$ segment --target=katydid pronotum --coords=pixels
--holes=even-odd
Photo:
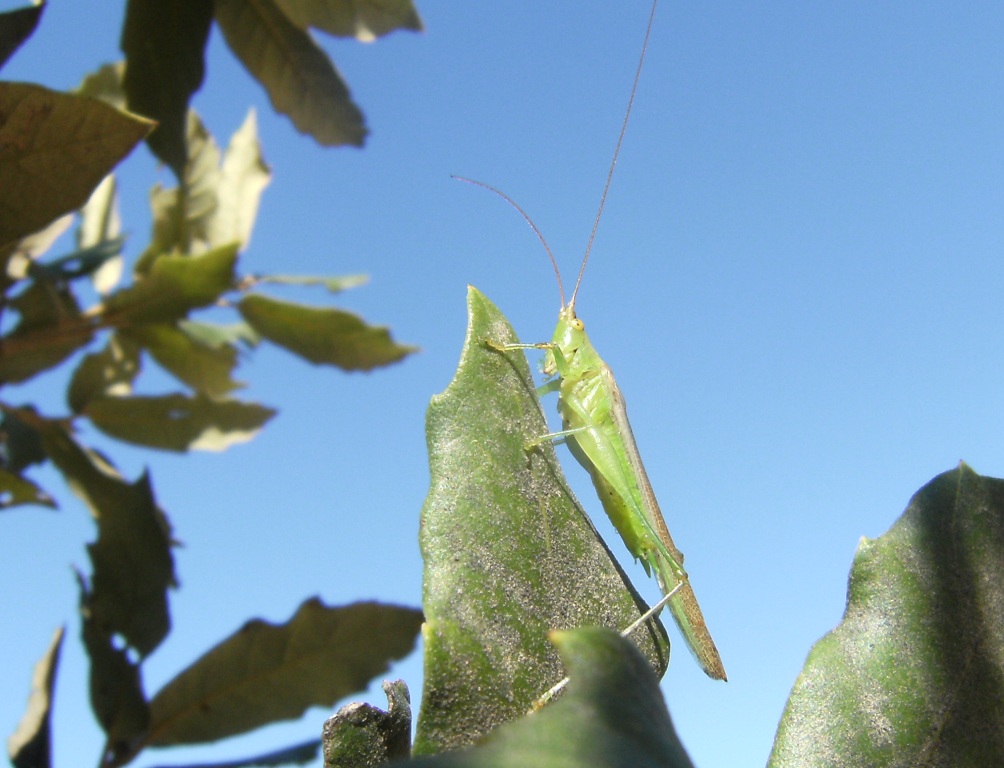
[[[486,184],[461,177],[456,178],[488,189],[502,197],[521,214],[543,244],[558,280],[562,306],[552,341],[533,344],[513,344],[499,347],[500,351],[534,348],[546,351],[541,369],[552,379],[541,388],[541,392],[557,392],[563,430],[538,437],[528,448],[550,440],[563,439],[574,456],[589,473],[604,508],[631,553],[643,563],[647,573],[655,575],[664,596],[642,620],[668,606],[686,642],[704,672],[713,679],[727,680],[724,666],[710,634],[683,565],[683,556],[671,538],[646,472],[629,423],[623,397],[609,367],[595,351],[575,310],[575,303],[626,130],[648,44],[656,7],[654,0],[631,93],[597,213],[572,295],[567,302],[556,260],[539,229],[518,204],[502,192]]]

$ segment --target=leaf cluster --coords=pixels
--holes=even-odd
[[[87,548],[91,572],[78,572],[81,638],[90,660],[90,701],[106,739],[99,765],[125,765],[145,748],[211,742],[301,714],[309,706],[328,705],[360,688],[412,648],[422,616],[416,609],[368,602],[333,608],[309,598],[284,625],[252,620],[192,663],[151,697],[144,691],[142,666],[170,632],[169,590],[177,585],[170,518],[158,505],[149,473],[131,482],[119,473],[111,459],[80,441],[84,421],[114,440],[170,451],[220,450],[252,438],[275,413],[274,408],[237,398],[236,366],[263,342],[273,343],[314,364],[364,372],[399,361],[415,350],[392,341],[389,331],[333,306],[295,303],[269,294],[269,286],[319,286],[333,294],[362,284],[365,278],[241,275],[237,262],[249,243],[260,200],[270,178],[251,112],[222,151],[188,102],[202,80],[202,58],[210,21],[215,18],[234,49],[256,63],[254,73],[297,124],[326,144],[361,143],[365,129],[343,83],[332,101],[289,105],[282,100],[294,89],[300,98],[342,82],[306,30],[315,25],[364,39],[420,24],[410,2],[227,3],[129,1],[122,38],[128,62],[101,67],[70,94],[31,84],[0,82],[0,388],[26,384],[70,362],[64,414],[44,414],[33,404],[0,399],[0,510],[27,505],[56,506],[55,498],[29,476],[39,464],[52,463],[95,520],[98,536]],[[176,174],[176,187],[152,187],[152,234],[123,283],[125,243],[112,170],[144,138]],[[18,768],[51,766],[50,711],[64,630],[59,630],[36,669],[28,712],[7,747]],[[0,66],[29,37],[42,16],[44,4],[0,15]],[[177,384],[173,391],[140,391],[140,373],[154,366]],[[248,761],[288,761],[317,753],[319,740]],[[49,250],[76,223],[72,252],[52,257]],[[286,45],[297,45],[303,59],[293,65],[279,56]]]

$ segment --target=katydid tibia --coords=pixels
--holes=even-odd
[[[654,2],[628,106],[574,291],[567,303],[557,263],[540,230],[517,203],[500,191],[484,183],[460,177],[455,178],[489,189],[502,197],[522,215],[545,247],[558,281],[562,304],[555,331],[550,342],[506,345],[500,350],[535,348],[546,351],[541,369],[553,379],[541,388],[542,392],[558,391],[558,409],[564,426],[561,431],[540,436],[528,448],[550,440],[563,439],[579,463],[588,471],[605,510],[634,558],[641,560],[649,576],[654,573],[673,616],[687,644],[705,673],[713,679],[726,680],[726,674],[718,651],[709,632],[683,564],[684,558],[670,535],[644,467],[627,415],[624,399],[609,366],[601,359],[587,336],[583,322],[575,314],[575,304],[625,132],[646,51],[655,8]]]

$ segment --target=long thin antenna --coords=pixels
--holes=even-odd
[[[606,180],[598,210],[587,245],[580,269],[568,308],[573,310],[579,288],[595,237],[608,193],[621,147],[626,131],[641,74],[651,32],[658,0],[653,0],[653,2],[642,48],[631,91],[628,106],[626,110]]]
[[[456,175],[450,175],[453,179],[484,188],[496,194],[512,206],[523,218],[537,236],[545,249],[550,260],[558,282],[562,308],[565,308],[565,298],[561,276],[556,260],[544,237],[539,229],[525,211],[510,197],[500,190],[486,183]]]

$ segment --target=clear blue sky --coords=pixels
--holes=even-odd
[[[1004,300],[1004,7],[999,3],[685,3],[662,0],[629,132],[577,308],[618,377],[648,470],[730,674],[727,686],[708,681],[680,646],[663,685],[675,723],[696,764],[705,768],[763,765],[790,686],[812,644],[841,618],[848,570],[859,538],[884,533],[920,486],[963,459],[984,475],[1004,474]],[[175,554],[183,588],[171,597],[174,632],[144,668],[149,692],[251,616],[284,622],[303,598],[316,593],[332,604],[368,598],[418,605],[422,594],[417,519],[429,480],[422,420],[429,398],[449,384],[464,337],[466,284],[475,284],[505,311],[524,341],[549,338],[559,304],[553,277],[534,236],[506,205],[488,193],[449,180],[453,172],[500,186],[533,215],[570,276],[581,257],[627,98],[648,12],[647,0],[630,3],[422,3],[425,34],[397,34],[370,46],[324,39],[373,129],[365,151],[320,149],[274,113],[213,33],[207,83],[194,103],[222,144],[255,104],[265,153],[275,173],[243,268],[258,272],[370,273],[373,281],[341,301],[424,351],[391,370],[349,377],[266,348],[240,370],[250,396],[282,409],[256,441],[225,453],[179,457],[103,443],[130,478],[149,465],[157,494],[185,546]],[[84,567],[93,527],[80,505],[63,493],[62,512],[24,508],[3,515],[0,549],[2,604],[0,729],[9,734],[20,716],[32,666],[58,623],[70,622],[54,717],[57,767],[95,761],[102,741],[86,706],[85,667],[74,618],[77,595],[69,564]],[[67,89],[100,63],[115,60],[122,3],[53,1],[38,32],[1,75]],[[314,710],[304,721],[210,749],[146,755],[136,765],[230,758],[316,735],[325,712]],[[126,163],[123,208],[133,256],[147,237],[146,193],[156,169],[144,149]],[[62,372],[19,394],[62,413]],[[560,452],[586,507],[603,518],[585,474]],[[395,669],[420,694],[419,654]],[[647,598],[659,592],[636,565],[629,571]],[[600,528],[626,564],[629,558],[604,520]]]

